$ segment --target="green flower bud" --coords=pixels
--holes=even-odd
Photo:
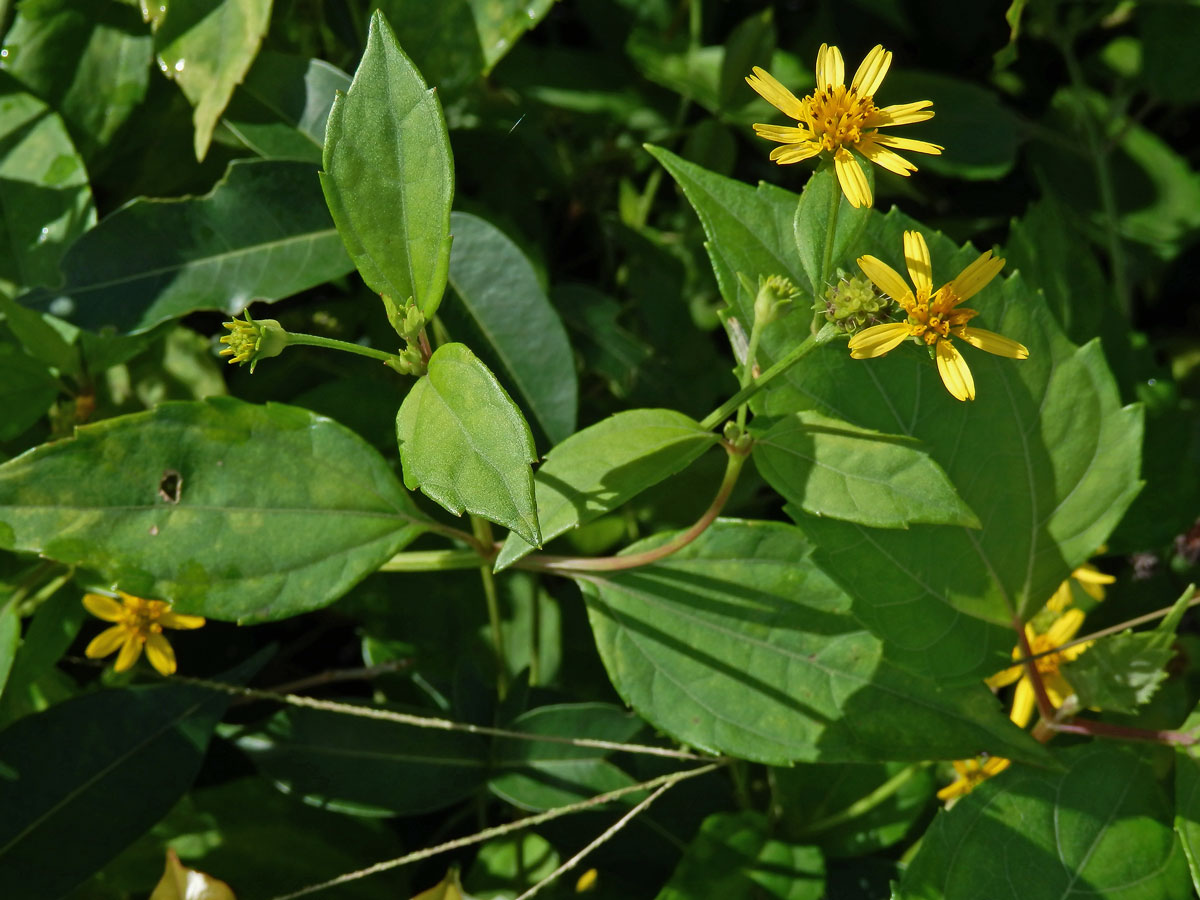
[[[230,357],[229,364],[250,364],[252,374],[259,360],[280,355],[289,343],[289,334],[276,320],[270,319],[254,321],[247,309],[244,320],[234,319],[223,324],[231,333],[221,338],[219,342],[228,345],[220,351],[220,355]]]
[[[760,275],[758,292],[755,300],[754,309],[756,322],[764,326],[770,324],[783,316],[800,292],[794,283],[785,276],[773,275],[764,279]]]
[[[842,332],[853,333],[863,328],[890,321],[891,302],[881,294],[869,279],[858,275],[848,276],[839,269],[837,281],[826,289],[823,296],[812,308],[824,312],[826,321]]]

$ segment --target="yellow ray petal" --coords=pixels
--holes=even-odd
[[[966,362],[956,348],[947,340],[941,340],[937,342],[935,354],[938,371],[947,390],[959,401],[974,400],[975,392],[973,378]]]
[[[142,653],[142,642],[139,638],[137,632],[127,630],[126,635],[116,662],[114,666],[115,671],[122,672],[131,668]]]
[[[171,676],[176,671],[176,659],[172,648],[166,638],[160,633],[152,633],[147,636],[145,647],[147,657],[152,666],[164,676]]]
[[[992,354],[1015,359],[1026,359],[1029,355],[1028,349],[1018,342],[990,331],[965,326],[955,332],[956,336],[973,346]]]
[[[1023,673],[1024,669],[1022,665],[1016,665],[995,674],[984,680],[987,686],[993,689],[998,689],[1009,685],[1019,680]]]
[[[92,659],[102,658],[109,655],[119,649],[123,643],[127,634],[127,629],[121,626],[113,626],[99,633],[88,645],[85,650],[85,656]]]
[[[747,83],[766,100],[778,109],[793,119],[804,120],[804,110],[801,101],[777,80],[765,70],[759,67],[753,67],[753,75],[746,77]]]
[[[835,46],[822,44],[818,51],[816,67],[817,90],[824,88],[834,88],[844,84],[844,62],[839,49]]]
[[[775,148],[769,155],[770,159],[781,165],[799,162],[814,157],[822,151],[820,145],[811,143],[802,145],[785,145]]]
[[[82,603],[91,614],[105,621],[118,622],[124,618],[125,610],[124,606],[113,598],[104,595],[93,593],[86,593],[82,599]]]
[[[912,291],[900,275],[886,263],[871,255],[864,255],[858,259],[858,265],[865,275],[882,291],[894,300],[904,305],[904,299],[911,299]]]
[[[981,767],[984,774],[989,777],[992,777],[1007,769],[1011,764],[1011,760],[1001,757],[991,757],[985,761]]]
[[[855,147],[870,161],[896,174],[906,177],[917,170],[916,166],[902,157],[879,145],[869,138],[859,142]]]
[[[859,97],[870,97],[878,90],[890,66],[892,58],[892,53],[884,50],[881,45],[876,45],[867,55],[860,65],[852,81],[851,87],[856,91]]]
[[[1073,598],[1069,581],[1064,581],[1059,586],[1051,597],[1046,603],[1046,607],[1053,612],[1062,612],[1071,605]]]
[[[872,138],[878,144],[896,149],[906,150],[934,155],[940,155],[944,148],[940,145],[924,141],[877,133]]]
[[[196,629],[206,625],[206,618],[199,616],[175,613],[169,611],[162,614],[158,617],[158,623],[165,627],[176,629]]]
[[[984,252],[981,256],[963,270],[950,284],[951,289],[955,295],[957,304],[969,299],[985,287],[999,272],[1005,264],[1005,260],[1000,258],[993,258],[990,250]]]
[[[1063,613],[1050,627],[1045,634],[1050,646],[1058,646],[1072,639],[1083,624],[1085,614],[1077,608],[1072,608]]]
[[[844,194],[852,206],[856,208],[872,206],[872,197],[869,183],[859,164],[848,151],[843,148],[838,150],[834,157],[835,170]]]
[[[915,231],[905,231],[903,237],[904,255],[909,275],[916,290],[916,295],[920,298],[928,298],[932,292],[931,260],[928,247],[922,235]]]
[[[853,359],[875,358],[883,355],[895,348],[911,333],[908,323],[886,323],[867,328],[854,335],[848,344]]]
[[[791,144],[807,142],[813,140],[813,135],[805,127],[786,126],[756,123],[752,126],[757,136],[785,144]]]
[[[1017,685],[1013,698],[1013,704],[1009,718],[1020,728],[1026,727],[1032,717],[1036,705],[1033,687],[1027,678],[1022,678]]]
[[[876,110],[874,114],[868,117],[864,124],[863,128],[876,128],[909,124],[925,121],[933,117],[932,101],[924,100],[903,104],[893,105]]]

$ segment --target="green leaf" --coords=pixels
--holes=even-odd
[[[150,79],[153,56],[152,40],[136,7],[116,0],[23,0],[4,39],[4,68],[62,114],[82,155],[90,160],[109,143],[145,96]]]
[[[825,895],[825,868],[821,852],[814,847],[796,845],[769,837],[770,831],[764,815],[753,810],[734,813],[718,813],[705,818],[695,838],[691,841],[670,880],[657,896],[657,900],[763,900],[770,897],[779,900],[821,900]]]
[[[401,305],[411,297],[428,319],[435,314],[445,287],[450,249],[449,217],[453,192],[453,168],[448,136],[439,100],[401,49],[385,17],[377,10],[372,17],[366,50],[349,91],[335,100],[328,119],[320,185],[346,248],[369,288]]]
[[[5,725],[28,713],[44,707],[47,701],[44,692],[39,689],[39,682],[48,677],[52,678],[58,674],[57,664],[76,637],[87,614],[75,591],[60,590],[40,605],[34,613],[15,656],[5,689],[0,695],[0,725]]]
[[[945,148],[941,155],[902,154],[916,163],[919,168],[943,175],[973,180],[1000,179],[1014,167],[1018,148],[1019,120],[989,90],[960,78],[896,66],[890,71],[880,92],[882,104],[932,100],[935,114],[931,120],[918,126],[906,126],[896,135],[936,143]]]
[[[58,389],[56,380],[43,363],[26,354],[11,344],[0,341],[0,372],[4,373],[0,385],[0,407],[4,412],[0,420],[0,440],[9,440],[18,436],[46,414],[48,408],[57,395]]]
[[[900,842],[927,813],[933,792],[933,779],[926,764],[887,763],[872,765],[846,765],[799,764],[789,768],[777,768],[772,771],[773,793],[782,812],[780,823],[784,833],[795,841],[818,844],[827,857],[838,858],[864,856]],[[896,788],[880,800],[872,796],[886,785]]]
[[[1200,764],[1194,748],[1176,747],[1175,759],[1174,788],[1175,813],[1174,828],[1183,849],[1194,888],[1200,893]],[[1180,730],[1194,734],[1200,723],[1200,714],[1194,710],[1184,723]]]
[[[490,790],[509,803],[527,810],[544,810],[572,803],[635,783],[634,779],[607,759],[611,751],[562,743],[497,738],[493,752],[493,773],[489,781]],[[568,738],[584,738],[627,743],[645,726],[640,719],[615,706],[599,703],[579,703],[538,707],[521,715],[506,726],[511,731]]]
[[[538,516],[545,542],[619,507],[640,492],[682,470],[719,440],[717,435],[702,428],[693,419],[670,409],[623,410],[572,436],[551,450],[534,477]],[[496,561],[496,571],[502,570],[535,549],[518,535],[509,535]]]
[[[0,467],[0,544],[98,570],[133,594],[170,599],[182,611],[222,619],[254,621],[282,618],[329,604],[417,536],[425,522],[380,455],[353,432],[306,410],[277,404],[259,406],[217,396],[204,401],[166,403],[149,412],[119,417],[76,429],[75,437],[36,448]]]
[[[0,292],[12,295],[34,286],[55,284],[60,278],[58,268],[64,249],[95,223],[95,213],[86,172],[61,120],[47,105],[24,91],[11,77],[0,71],[0,206],[13,212],[0,220]]]
[[[18,777],[0,779],[0,805],[7,811],[0,821],[0,879],[10,900],[43,900],[66,893],[159,820],[190,785],[201,764],[211,732],[227,706],[228,696],[203,688],[172,684],[92,693],[61,703],[42,713],[21,719],[0,733],[0,761]]]
[[[74,330],[72,326],[27,308],[0,293],[0,311],[3,315],[5,324],[26,352],[62,373],[81,378],[83,374],[79,350],[74,345],[74,334],[69,339],[57,325],[63,325],[68,333]]]
[[[514,897],[549,877],[559,865],[559,855],[552,845],[536,833],[527,832],[496,838],[482,845],[464,879],[471,896],[483,900]]]
[[[21,619],[17,612],[15,604],[8,598],[0,606],[0,696],[3,696],[4,690],[8,680],[21,639]]]
[[[415,727],[392,722],[313,709],[293,708],[277,712],[259,729],[242,734],[237,742],[266,776],[287,793],[301,798],[308,804],[345,813],[368,816],[409,815],[441,809],[466,799],[485,785],[487,764],[487,745],[475,735]],[[421,713],[425,711],[386,707],[395,711]]]
[[[777,414],[805,407],[870,429],[918,438],[983,524],[982,530],[918,524],[905,531],[871,529],[830,519],[804,517],[799,525],[818,548],[814,559],[855,598],[855,614],[918,671],[969,678],[990,674],[1005,666],[1014,642],[1011,625],[1014,614],[1026,620],[1041,608],[1065,578],[1103,543],[1138,490],[1142,408],[1123,406],[1097,341],[1076,348],[1065,339],[1043,301],[1017,276],[995,280],[970,301],[981,314],[971,323],[1023,342],[1031,356],[1018,362],[962,347],[976,382],[977,400],[960,403],[947,393],[926,353],[906,344],[880,359],[854,360],[842,347],[826,346],[787,374],[787,387],[768,390],[767,412]],[[903,271],[901,231],[921,226],[895,211],[872,218],[864,249]],[[959,248],[943,236],[927,231],[936,285],[949,280],[979,256],[971,247]]]
[[[871,209],[867,207],[854,208],[846,198],[831,167],[825,167],[814,173],[806,182],[796,208],[793,228],[795,244],[814,299],[821,299],[828,285],[822,283],[822,270],[833,193],[838,196],[839,209],[835,230],[829,277],[833,279],[839,266],[844,266],[854,274],[859,274],[856,266],[852,266],[849,256],[857,244],[871,216]],[[873,166],[863,170],[870,185],[874,185]]]
[[[1200,66],[1197,55],[1197,35],[1200,31],[1200,8],[1193,3],[1175,3],[1171,4],[1149,4],[1139,9],[1134,19],[1139,29],[1142,42],[1142,73],[1148,87],[1167,103],[1182,104],[1193,103],[1200,99]]]
[[[773,10],[769,7],[760,13],[756,13],[743,20],[735,27],[726,41],[721,59],[717,94],[719,106],[723,108],[734,108],[744,106],[747,98],[745,77],[749,75],[753,66],[769,64],[776,45],[776,31],[773,19]]]
[[[943,470],[913,440],[864,429],[805,410],[756,429],[753,458],[761,475],[795,510],[881,528],[907,528],[910,523],[950,524],[979,529],[980,522],[959,496]]]
[[[320,165],[328,116],[337,92],[349,90],[351,77],[328,62],[264,50],[259,55],[243,84],[239,86],[224,113],[222,123],[245,147],[263,158],[302,161]]]
[[[281,299],[347,273],[352,267],[320,198],[311,165],[296,162],[244,160],[231,163],[224,178],[206,196],[167,200],[137,199],[113,213],[73,245],[61,263],[67,283],[53,290],[40,290],[21,298],[21,303],[66,319],[82,328],[137,333],[194,311],[210,309],[236,315],[252,301]]]
[[[575,431],[578,389],[574,358],[563,323],[539,284],[535,270],[516,244],[489,222],[467,213],[456,212],[450,216],[455,245],[450,259],[449,283],[501,364],[502,369],[552,443],[559,443]]]
[[[902,878],[895,900],[976,900],[981,897],[1019,897],[1023,900],[1056,900],[1077,894],[1117,900],[1186,900],[1192,896],[1186,863],[1170,826],[1170,809],[1148,760],[1129,749],[1097,744],[1070,748],[1056,753],[1066,768],[1060,773],[1014,766],[982,784],[934,820]]]
[[[170,0],[163,16],[154,18],[154,48],[164,74],[176,81],[194,109],[194,149],[197,160],[204,160],[213,132],[235,89],[249,71],[270,23],[272,0]]]
[[[1175,655],[1171,645],[1173,637],[1151,632],[1136,633],[1128,630],[1098,641],[1064,670],[1083,707],[1130,714],[1135,713],[1138,706],[1148,702],[1168,674],[1163,670]]]
[[[507,527],[528,542],[539,546],[542,542],[534,500],[533,474],[530,465],[536,458],[532,436],[523,415],[491,373],[464,344],[450,343],[437,348],[429,362],[427,375],[419,379],[404,400],[397,415],[396,426],[405,483],[410,490],[419,489],[456,516],[466,511]]]
[[[655,564],[632,570],[576,576],[584,593],[599,652],[618,692],[644,719],[687,745],[776,765],[800,761],[854,762],[966,757],[982,751],[1045,762],[1045,751],[1006,719],[989,691],[978,683],[955,690],[893,666],[881,641],[863,628],[850,612],[851,600],[809,560],[811,547],[795,527],[776,523],[719,520],[690,545]],[[634,545],[628,552],[640,552],[662,542],[665,535]]]

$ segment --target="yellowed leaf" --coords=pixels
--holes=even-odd
[[[451,868],[444,879],[434,886],[414,896],[411,900],[475,900],[463,892],[457,868]]]

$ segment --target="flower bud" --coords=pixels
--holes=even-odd
[[[288,333],[277,320],[270,319],[254,321],[247,309],[244,320],[234,319],[223,324],[232,333],[220,338],[220,342],[227,345],[219,354],[230,357],[229,362],[240,364],[250,363],[252,373],[259,360],[280,355],[290,342]]]
[[[756,323],[765,326],[782,317],[800,292],[793,282],[785,276],[773,275],[764,279],[760,275],[758,291],[754,305],[755,319]]]
[[[822,298],[811,308],[824,311],[826,321],[845,333],[853,333],[863,328],[887,322],[890,318],[890,301],[879,292],[868,278],[857,275],[849,276],[839,270],[839,280],[827,288]]]

